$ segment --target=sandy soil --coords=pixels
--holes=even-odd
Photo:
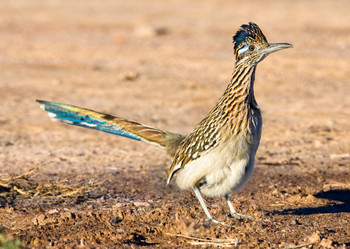
[[[1,1],[0,8],[0,212],[0,224],[4,235],[20,239],[26,248],[140,248],[169,248],[231,246],[238,244],[238,248],[341,248],[350,247],[350,81],[350,30],[349,1],[154,1],[39,1],[20,0],[16,1]],[[171,161],[159,148],[111,135],[51,122],[34,100],[42,99],[72,104],[117,115],[171,131],[186,134],[205,116],[225,89],[230,77],[234,61],[232,50],[232,36],[239,26],[251,20],[259,24],[270,42],[292,42],[294,48],[269,56],[257,69],[255,91],[258,102],[263,112],[264,126],[254,176],[243,190],[232,197],[236,210],[258,217],[254,220],[236,220],[228,218],[225,200],[218,198],[207,199],[213,216],[231,225],[226,227],[208,223],[198,202],[191,191],[181,191],[173,184],[166,186],[165,176]],[[27,172],[38,166],[37,172]]]

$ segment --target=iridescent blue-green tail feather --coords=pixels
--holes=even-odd
[[[165,148],[170,155],[175,154],[177,148],[169,148],[173,146],[175,141],[178,146],[184,136],[177,134],[168,132],[155,128],[147,126],[137,122],[124,119],[107,114],[75,106],[40,100],[37,100],[43,110],[47,111],[50,118],[54,121],[60,121],[72,125],[84,127],[118,135],[130,138],[135,140],[147,142],[153,144],[159,145]],[[170,142],[172,146],[169,146]]]

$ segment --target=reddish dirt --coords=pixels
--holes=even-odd
[[[35,1],[2,1],[0,8],[0,165],[0,223],[3,234],[19,239],[26,248],[155,248],[168,248],[233,246],[238,242],[238,248],[350,248],[350,83],[350,21],[348,1],[163,1]],[[231,225],[225,226],[208,223],[198,202],[191,191],[180,191],[173,183],[166,187],[165,176],[171,161],[159,148],[111,135],[51,122],[34,100],[42,99],[77,105],[135,120],[171,131],[186,134],[203,118],[226,88],[234,62],[231,38],[240,25],[251,20],[259,24],[270,42],[291,42],[295,48],[271,55],[258,66],[255,86],[256,98],[263,112],[264,126],[254,176],[241,192],[232,196],[236,210],[258,217],[254,220],[237,220],[226,217],[228,209],[223,198],[207,198],[212,216]],[[19,176],[38,166],[39,170],[25,177],[4,181],[10,176]]]

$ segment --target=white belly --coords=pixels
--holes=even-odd
[[[253,174],[254,166],[254,160],[261,136],[261,122],[254,131],[254,135],[242,135],[238,137],[228,139],[206,154],[195,160],[188,163],[184,168],[179,170],[176,180],[177,185],[183,189],[194,188],[192,187],[197,186],[202,194],[212,197],[224,196],[229,193],[239,191],[248,181]]]

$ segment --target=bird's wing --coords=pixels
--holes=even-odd
[[[209,116],[204,119],[195,127],[194,131],[185,138],[180,145],[168,172],[167,181],[168,185],[176,171],[182,168],[191,161],[195,160],[199,158],[203,155],[209,152],[217,146],[219,141],[221,137],[220,131],[214,128],[215,124],[214,125],[215,120],[214,120]]]

